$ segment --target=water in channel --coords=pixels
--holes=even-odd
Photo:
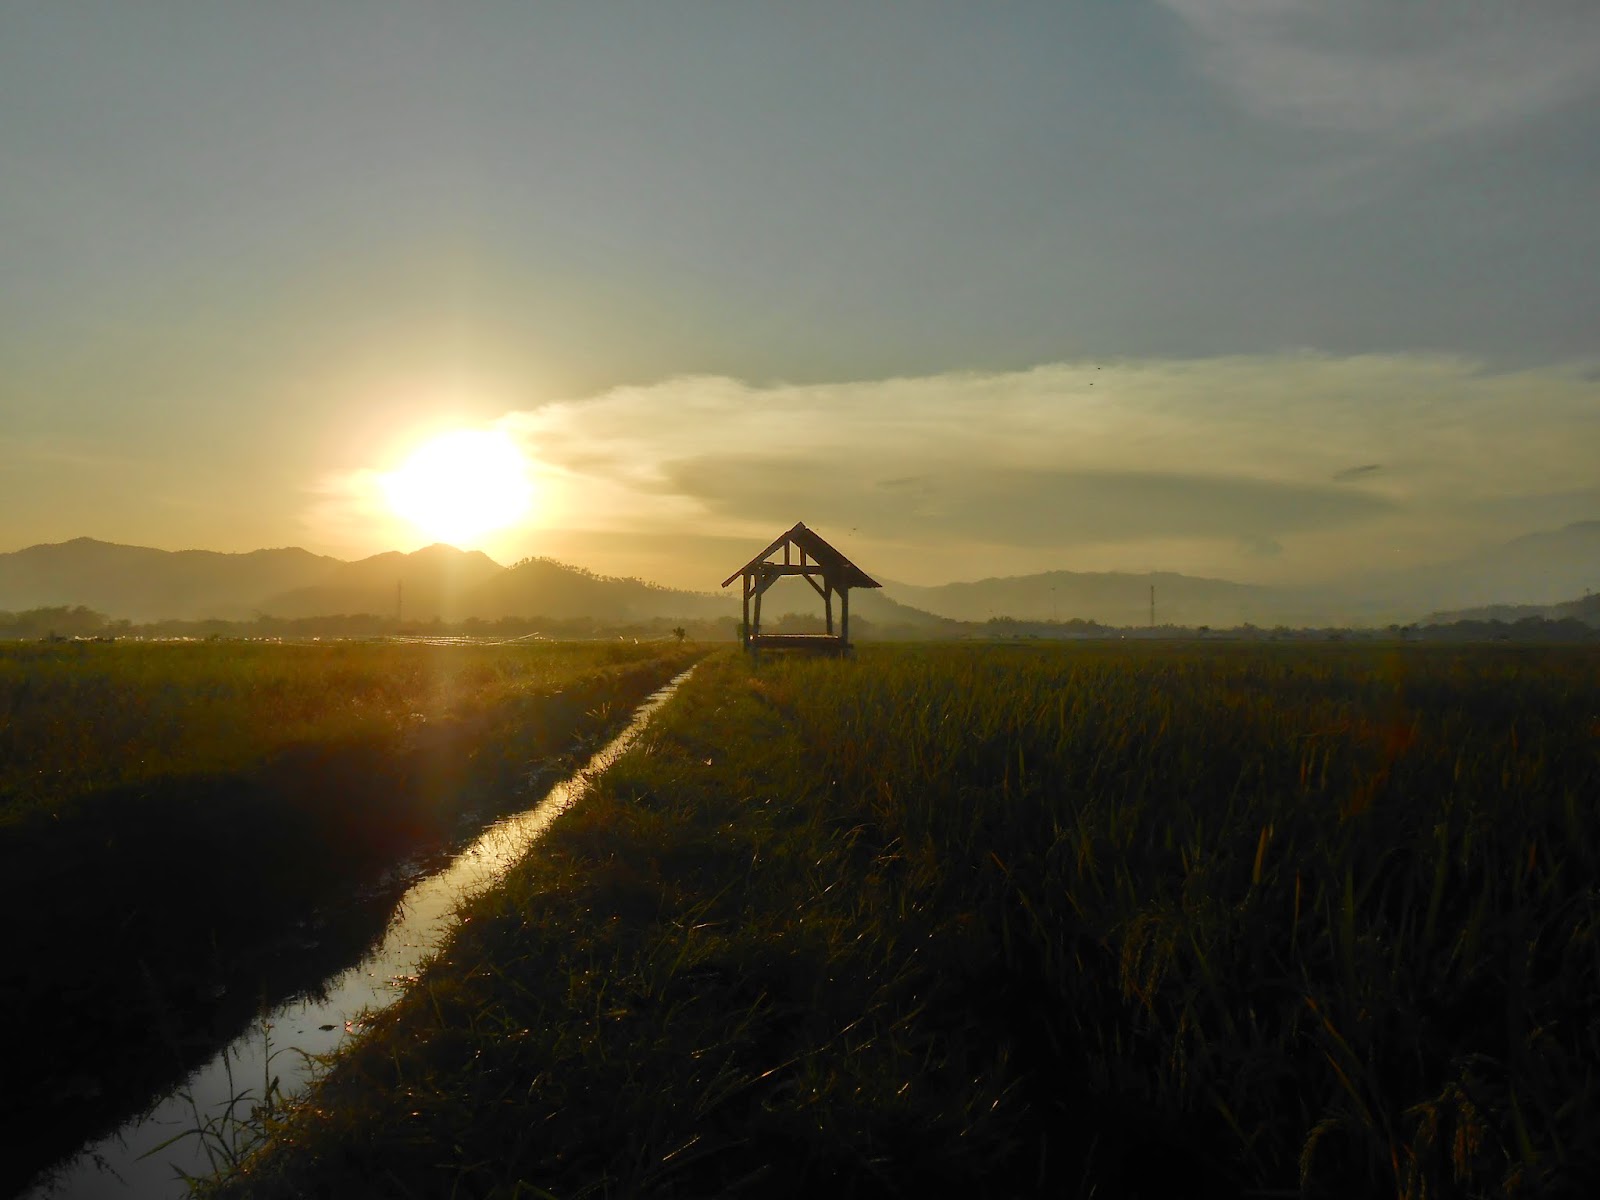
[[[636,711],[625,729],[530,809],[495,821],[470,845],[406,892],[382,938],[359,963],[326,980],[318,994],[284,1002],[191,1075],[184,1085],[114,1133],[82,1148],[70,1161],[23,1193],[27,1200],[170,1200],[188,1195],[183,1176],[211,1175],[222,1162],[229,1133],[226,1117],[231,1102],[243,1117],[274,1078],[282,1095],[291,1096],[305,1084],[311,1071],[307,1056],[333,1051],[357,1028],[361,1014],[388,1006],[417,975],[423,962],[439,948],[451,930],[457,905],[495,883],[527,850],[561,811],[579,797],[592,776],[610,765],[634,742],[657,710],[693,671],[692,666],[651,696]]]

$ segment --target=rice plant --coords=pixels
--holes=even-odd
[[[713,1194],[911,1194],[954,1187],[979,1195],[1535,1196],[1577,1194],[1600,1175],[1600,820],[1600,655],[1589,649],[1081,645],[1068,647],[864,648],[856,662],[709,663],[663,713],[656,734],[618,763],[499,892],[483,898],[414,992],[349,1052],[270,1147],[220,1186],[240,1195],[332,1194],[386,1170],[422,1194]]]

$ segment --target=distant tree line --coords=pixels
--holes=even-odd
[[[145,637],[154,638],[292,638],[470,637],[503,639],[544,637],[555,641],[620,637],[736,642],[739,622],[735,617],[704,618],[660,617],[637,620],[587,617],[555,619],[536,616],[415,621],[368,613],[289,618],[259,614],[251,620],[169,620],[135,623],[80,606],[41,607],[20,612],[0,611],[0,639]],[[1247,623],[1228,629],[1168,625],[1117,627],[1077,618],[1064,621],[1024,620],[998,615],[985,622],[948,622],[937,629],[907,625],[881,625],[859,617],[851,621],[852,638],[867,641],[955,639],[980,640],[1032,640],[1113,638],[1191,638],[1257,641],[1383,640],[1465,642],[1600,642],[1600,627],[1572,617],[1557,619],[1528,617],[1515,621],[1465,620],[1442,624],[1377,627],[1263,628]],[[814,633],[825,629],[821,616],[789,613],[763,625],[771,633]]]
[[[37,608],[19,613],[0,611],[0,639],[87,638],[112,636],[164,638],[348,638],[460,636],[492,638],[545,637],[555,640],[626,636],[648,638],[682,637],[708,641],[733,641],[738,637],[735,617],[695,620],[662,617],[635,621],[585,617],[576,618],[510,617],[493,620],[474,618],[449,623],[439,618],[424,621],[398,620],[393,616],[366,613],[292,618],[260,614],[249,620],[201,619],[173,619],[138,623],[115,619],[83,606]]]
[[[18,612],[0,610],[0,638],[15,639],[35,639],[52,637],[92,637],[125,632],[132,627],[128,621],[113,621],[102,613],[80,605],[44,607]]]

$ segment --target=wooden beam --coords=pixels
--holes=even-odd
[[[825,608],[826,630],[829,635],[833,635],[834,629],[832,595],[832,590],[830,586],[823,594]]]
[[[841,602],[841,620],[840,633],[841,651],[845,653],[849,652],[849,605],[848,600],[849,588],[841,588],[840,592]]]
[[[838,654],[838,639],[820,634],[782,634],[770,633],[763,634],[759,641],[753,644],[752,648],[781,648],[800,649],[824,653]]]
[[[728,577],[721,586],[726,587],[743,572],[750,570],[785,543],[790,537],[793,529],[782,534],[738,571]]]
[[[764,592],[782,578],[790,576],[801,576],[811,581],[815,576],[823,574],[817,566],[805,567],[796,565],[766,564],[759,564],[756,569],[760,573],[755,588],[758,593]],[[813,581],[812,586],[817,586]]]

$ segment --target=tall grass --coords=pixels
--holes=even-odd
[[[1156,647],[1011,656],[951,651],[866,659],[860,671],[792,670],[756,684],[798,724],[821,765],[864,805],[872,842],[902,855],[906,902],[949,913],[971,910],[997,948],[1006,988],[1037,992],[1028,1040],[1087,1074],[1087,1082],[1232,1144],[1231,1165],[1253,1184],[1425,1195],[1453,1189],[1539,1192],[1593,1168],[1600,1113],[1600,957],[1595,940],[1600,901],[1600,657],[1590,651],[1230,650],[1204,653]]]
[[[267,1006],[351,963],[382,927],[400,888],[396,865],[438,855],[496,813],[524,804],[537,779],[616,727],[636,704],[699,653],[673,645],[144,645],[119,643],[13,647],[0,651],[0,976],[0,1058],[1,1194],[90,1135],[131,1116]]]
[[[241,1195],[329,1194],[382,1177],[403,1194],[913,1194],[939,1186],[986,1195],[1280,1194],[1405,1196],[1578,1194],[1600,1174],[1600,821],[1600,656],[1590,650],[1154,647],[864,649],[857,662],[710,663],[663,715],[656,737],[618,764],[499,893],[483,898],[419,986],[333,1069],[312,1101],[277,1127],[281,1141],[226,1185]]]

